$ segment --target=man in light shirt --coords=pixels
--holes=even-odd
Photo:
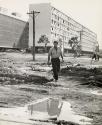
[[[51,60],[53,71],[53,76],[55,80],[56,83],[58,79],[58,74],[60,70],[60,61],[59,57],[61,56],[62,60],[63,63],[63,58],[61,49],[62,48],[58,47],[58,41],[54,41],[53,45],[54,43],[54,47],[53,47],[49,50],[48,57],[48,66],[50,63],[50,58],[51,56]]]

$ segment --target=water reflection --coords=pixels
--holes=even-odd
[[[75,111],[74,113],[71,107],[71,104],[68,102],[64,101],[54,98],[43,98],[45,99],[41,99],[35,102],[33,102],[29,104],[24,107],[12,108],[0,108],[0,119],[3,118],[1,119],[6,119],[6,120],[8,119],[21,121],[32,122],[30,121],[31,119],[36,120],[64,120],[70,122],[68,121],[83,125],[89,125],[91,121],[92,120],[86,117],[75,114]]]
[[[57,118],[60,114],[62,108],[63,102],[58,99],[52,98],[48,98],[46,99],[33,104],[29,104],[28,106],[28,110],[31,116],[34,116],[31,118],[44,118],[44,117],[44,115],[46,119]],[[42,114],[43,116],[43,117],[41,116]]]
[[[60,114],[63,104],[64,103],[60,101],[60,100],[52,98],[50,98],[47,102],[47,111],[49,116],[54,116],[58,117]]]
[[[91,119],[84,116],[82,116],[75,114],[76,113],[72,110],[71,105],[70,103],[66,101],[62,101],[58,99],[54,98],[50,98],[39,102],[38,103],[29,105],[28,108],[29,111],[32,119],[49,119],[64,120],[70,122],[78,123],[79,124],[84,125],[88,124],[87,125],[91,124],[90,121],[91,123]]]
[[[91,91],[91,93],[95,95],[102,96],[102,90],[101,92],[97,90],[95,91]]]

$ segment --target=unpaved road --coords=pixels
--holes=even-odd
[[[50,96],[53,97],[61,98],[71,103],[73,110],[78,114],[86,116],[93,119],[92,123],[90,124],[95,125],[102,125],[102,96],[100,95],[96,95],[90,92],[97,90],[101,92],[101,85],[100,86],[94,86],[97,84],[92,85],[97,81],[93,77],[94,76],[93,72],[78,68],[69,68],[70,66],[66,70],[62,70],[59,80],[60,81],[55,84],[51,82],[50,81],[51,75],[48,71],[40,69],[39,67],[46,67],[46,61],[47,57],[44,57],[42,61],[39,55],[36,62],[32,62],[31,57],[26,54],[18,53],[0,53],[0,107],[8,107],[19,106],[23,106],[29,102],[31,102],[38,99]],[[102,70],[99,70],[100,74],[96,73],[100,79],[102,76]],[[84,58],[84,62],[87,62],[87,65],[90,59],[86,60]],[[89,84],[88,83],[87,85],[88,81],[92,81]],[[101,84],[102,82],[102,81],[98,81]],[[83,65],[83,60],[82,63]]]

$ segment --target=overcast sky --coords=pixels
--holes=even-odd
[[[25,19],[27,16],[26,12],[27,13],[28,12],[29,4],[34,3],[32,4],[37,3],[43,3],[47,2],[47,3],[49,2],[56,8],[70,16],[77,21],[90,29],[96,33],[97,33],[97,39],[99,43],[101,50],[102,48],[102,6],[101,8],[102,4],[102,0],[0,0],[0,6],[10,9],[11,11],[15,11],[21,13]]]

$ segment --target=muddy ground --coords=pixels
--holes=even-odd
[[[90,124],[95,125],[102,125],[102,95],[93,94],[92,92],[94,91],[98,91],[102,94],[102,69],[100,68],[91,68],[87,69],[79,63],[78,65],[74,65],[72,61],[68,59],[69,60],[64,63],[64,68],[62,69],[59,77],[59,81],[56,83],[54,83],[50,80],[52,80],[52,75],[50,71],[51,67],[46,68],[47,66],[46,62],[47,57],[42,59],[38,56],[37,60],[34,62],[31,60],[32,56],[27,55],[20,53],[10,53],[4,52],[6,53],[0,53],[0,107],[6,107],[23,106],[28,103],[41,98],[50,96],[53,97],[61,98],[71,103],[73,110],[78,114],[86,116],[93,119],[92,123]]]

